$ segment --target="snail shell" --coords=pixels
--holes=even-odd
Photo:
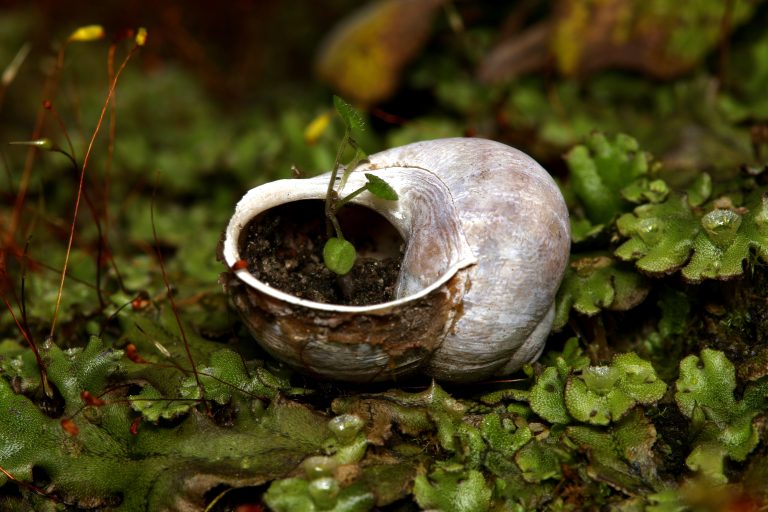
[[[235,264],[241,259],[242,232],[249,222],[264,211],[289,202],[325,198],[329,175],[301,180],[280,180],[251,189],[239,202],[223,237],[223,259],[230,270],[221,278],[226,291],[255,339],[271,354],[303,372],[330,379],[363,382],[393,379],[419,372],[447,381],[469,382],[509,373],[540,356],[554,317],[554,299],[566,267],[570,246],[568,211],[556,183],[542,167],[521,151],[497,142],[473,138],[449,138],[411,144],[377,153],[350,175],[346,190],[354,190],[365,183],[364,173],[372,173],[387,181],[398,193],[399,201],[385,201],[365,192],[351,201],[380,213],[400,232],[406,244],[394,301],[366,306],[324,304],[303,299],[271,287]]]

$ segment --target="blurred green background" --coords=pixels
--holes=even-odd
[[[150,353],[158,338],[182,358],[156,253],[160,249],[185,320],[199,336],[193,343],[195,355],[205,362],[215,346],[235,346],[248,357],[260,356],[227,309],[217,278],[223,267],[215,258],[217,241],[237,201],[249,188],[273,179],[330,171],[342,132],[338,119],[331,119],[332,94],[340,94],[364,113],[369,127],[357,140],[368,153],[418,140],[452,136],[482,136],[513,145],[534,156],[560,182],[576,225],[573,263],[560,297],[559,328],[542,363],[520,376],[520,388],[493,383],[496,395],[471,396],[459,414],[452,397],[438,393],[430,404],[396,390],[379,399],[387,403],[402,399],[425,415],[427,427],[388,453],[406,468],[414,467],[413,447],[429,444],[434,450],[417,459],[436,485],[407,471],[370,481],[392,483],[392,501],[414,511],[413,490],[420,506],[451,507],[455,496],[470,494],[478,511],[491,502],[491,490],[498,510],[605,508],[613,510],[684,510],[683,501],[706,509],[708,479],[753,482],[768,474],[765,440],[766,331],[764,262],[768,240],[758,208],[768,154],[768,2],[758,0],[530,0],[236,1],[222,2],[49,2],[0,1],[0,218],[0,289],[32,338],[41,341],[49,334],[78,188],[79,171],[108,94],[110,76],[135,45],[125,31],[147,28],[148,42],[126,64],[90,156],[55,340],[60,347],[84,347],[90,335],[100,335],[108,347],[124,348],[129,339]],[[692,381],[705,382],[694,394],[700,404],[655,393],[632,399],[649,407],[599,431],[587,415],[580,426],[564,409],[548,411],[527,393],[548,398],[547,378],[560,388],[590,372],[588,365],[631,350],[652,361],[670,390]],[[738,212],[746,219],[739,235],[752,281],[707,281],[698,288],[676,276],[696,243],[707,243],[701,220],[711,208]],[[680,259],[657,272],[632,261],[668,250],[638,242],[644,214],[664,227],[686,225],[692,234],[671,233],[687,244]],[[29,354],[23,356],[16,321],[5,307],[0,313],[0,369],[32,387],[23,391],[34,398],[35,366]],[[349,389],[298,378],[316,412],[337,413],[357,407]],[[579,189],[577,166],[596,160],[603,178],[617,180],[605,219],[589,217],[600,197]],[[734,397],[734,367],[721,353],[703,352],[701,358],[719,369],[700,378],[690,354],[708,346],[724,350],[739,367],[739,394],[750,382],[750,401]],[[663,193],[630,181],[627,161],[651,162],[649,151],[662,166],[648,164],[648,178],[665,180]],[[76,169],[65,155],[5,143],[26,141],[45,136],[76,159]],[[64,43],[79,26],[102,24],[106,36],[98,41]],[[617,359],[609,373],[620,388],[634,375]],[[275,483],[276,495],[306,497],[306,481],[298,492]],[[268,391],[300,394],[284,378]],[[142,322],[163,324],[167,331],[136,331]],[[656,379],[649,362],[628,361]],[[733,431],[742,436],[730,445],[718,433]],[[695,486],[697,492],[669,491],[676,484]],[[740,487],[723,494],[725,501],[743,496]],[[650,207],[633,219],[630,213],[639,202]],[[622,257],[618,248],[626,237],[633,243]],[[606,383],[593,376],[584,378],[597,388]],[[628,202],[628,185],[636,186],[636,198]],[[326,418],[304,411],[319,426]],[[742,253],[730,261],[742,271]],[[583,349],[564,338],[578,335]],[[309,131],[330,118],[326,129]]]

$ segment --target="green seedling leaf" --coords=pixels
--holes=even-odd
[[[650,288],[647,280],[628,265],[604,254],[573,257],[557,295],[555,320],[553,326],[556,330],[561,328],[567,323],[571,309],[588,316],[595,315],[603,309],[624,311],[633,308],[642,302],[648,294]]]
[[[361,115],[354,107],[338,96],[334,95],[333,98],[334,107],[341,118],[347,130],[352,131],[363,131],[365,128],[365,123]]]
[[[572,375],[566,384],[565,401],[569,414],[578,421],[598,425],[606,425],[621,418],[637,404],[650,404],[660,400],[666,390],[666,384],[658,378],[651,364],[633,353],[617,354],[609,366],[595,366],[587,368],[579,375]]]
[[[460,471],[439,470],[428,475],[420,475],[415,478],[413,492],[417,502],[422,509],[435,509],[447,512],[480,512],[489,510],[491,502],[492,491],[488,486],[482,474],[478,470]]]
[[[698,431],[694,449],[686,461],[690,469],[697,470],[718,481],[728,481],[722,471],[722,461],[725,456],[737,461],[743,461],[759,442],[759,434],[753,423],[757,415],[763,413],[768,403],[768,379],[762,379],[746,386],[741,401],[735,399],[736,379],[735,368],[722,352],[705,348],[699,356],[691,355],[680,362],[680,376],[676,383],[675,399],[681,412],[692,420],[693,425]]]
[[[394,189],[384,180],[377,176],[369,173],[364,173],[368,181],[366,186],[368,191],[374,195],[382,199],[392,201],[398,200],[398,195]]]
[[[357,255],[355,248],[351,243],[344,239],[333,237],[328,240],[325,245],[323,251],[324,263],[328,268],[337,274],[344,275],[348,273],[354,265]]]

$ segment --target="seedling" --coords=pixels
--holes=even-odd
[[[362,131],[365,125],[361,115],[348,103],[338,96],[333,96],[334,108],[343,121],[345,129],[343,137],[341,141],[330,177],[325,202],[325,211],[328,239],[323,250],[323,256],[325,265],[336,274],[345,275],[352,269],[357,257],[357,252],[353,244],[344,238],[337,216],[339,209],[361,193],[367,191],[380,198],[391,201],[397,200],[398,196],[394,189],[384,180],[370,173],[366,173],[367,183],[341,199],[341,193],[351,172],[367,159],[367,155],[359,146],[352,136],[353,130]],[[351,160],[345,165],[341,165],[341,159],[348,148],[354,149],[354,154]],[[338,171],[342,169],[342,175],[337,186]]]

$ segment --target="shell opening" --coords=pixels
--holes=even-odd
[[[384,303],[395,299],[395,291],[406,242],[396,228],[379,213],[362,205],[350,204],[341,209],[337,216],[344,235],[356,248],[358,255],[355,265],[350,273],[340,277],[324,266],[322,252],[328,236],[324,212],[324,201],[308,199],[278,205],[258,214],[243,227],[237,243],[240,255],[247,263],[248,270],[255,278],[272,287],[297,297],[321,303],[360,306]]]

